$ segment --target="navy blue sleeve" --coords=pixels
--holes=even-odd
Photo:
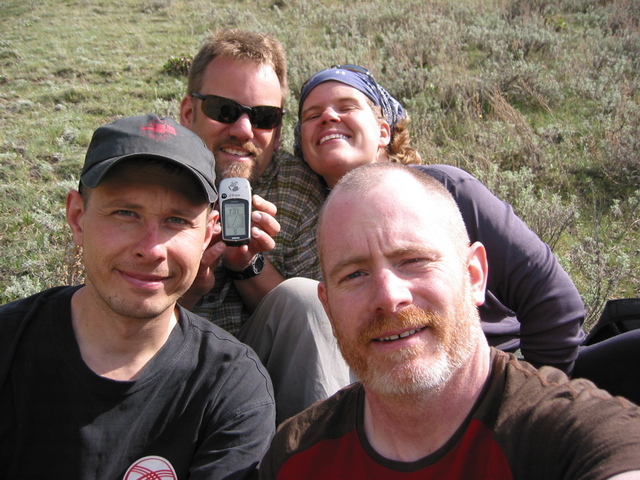
[[[500,200],[473,176],[455,167],[442,165],[415,166],[440,181],[454,197],[462,214],[471,242],[479,241],[486,247],[489,271],[485,305],[480,308],[483,330],[491,345],[506,350],[513,350],[520,348],[525,360],[536,366],[551,365],[570,373],[584,336],[581,326],[585,316],[584,307],[578,291],[567,273],[560,265],[548,246],[516,215],[509,204]]]

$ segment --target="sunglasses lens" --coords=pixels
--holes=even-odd
[[[271,129],[276,127],[281,123],[282,117],[282,109],[270,106],[259,106],[257,107],[253,107],[250,116],[251,122],[257,129]]]
[[[214,120],[224,123],[233,123],[239,118],[242,113],[242,111],[239,104],[223,97],[211,96],[207,96],[202,102],[202,110],[205,115]]]
[[[218,106],[218,117],[221,122],[228,123],[232,123],[236,121],[240,116],[242,112],[236,105],[229,103],[223,103]]]
[[[281,123],[283,112],[281,108],[269,106],[245,107],[238,103],[232,100],[212,95],[207,95],[202,101],[202,110],[205,115],[212,119],[223,123],[230,124],[238,120],[243,113],[247,113],[251,123],[255,128],[262,129],[272,129],[276,127]]]

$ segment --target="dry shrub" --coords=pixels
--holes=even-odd
[[[69,242],[65,253],[64,264],[64,274],[66,278],[66,285],[78,285],[84,283],[84,277],[83,252],[81,247],[72,242]]]
[[[614,191],[628,191],[635,190],[640,184],[640,106],[633,99],[633,90],[626,84],[622,89],[623,100],[612,116],[611,125],[607,130],[602,151],[604,158],[600,165],[603,175],[612,183]]]

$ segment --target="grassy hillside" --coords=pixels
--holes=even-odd
[[[640,0],[600,1],[572,0],[421,0],[375,1],[255,0],[215,2],[196,0],[0,0],[0,185],[0,303],[61,283],[78,281],[79,261],[64,223],[64,197],[67,190],[76,186],[85,148],[95,127],[121,116],[154,112],[176,118],[186,79],[180,74],[209,31],[227,25],[272,33],[284,43],[288,53],[291,94],[287,106],[295,112],[300,84],[315,70],[338,62],[365,65],[410,111],[414,140],[427,162],[455,164],[482,178],[498,196],[508,201],[539,235],[552,246],[581,292],[593,321],[607,299],[640,295],[640,25]],[[287,147],[290,143],[294,116],[286,118]]]

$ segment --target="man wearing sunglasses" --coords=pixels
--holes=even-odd
[[[317,400],[325,398],[349,382],[348,368],[339,353],[326,316],[308,322],[308,314],[300,315],[287,300],[298,296],[294,277],[320,278],[315,237],[316,220],[325,196],[319,177],[301,160],[279,149],[284,99],[288,90],[284,49],[278,40],[268,36],[240,30],[221,30],[207,40],[191,63],[186,94],[181,103],[180,122],[200,136],[216,158],[216,178],[243,177],[250,181],[254,193],[251,242],[248,246],[227,247],[216,236],[205,254],[198,277],[181,303],[232,333],[255,350],[271,375],[274,387],[278,422],[302,410]]]

